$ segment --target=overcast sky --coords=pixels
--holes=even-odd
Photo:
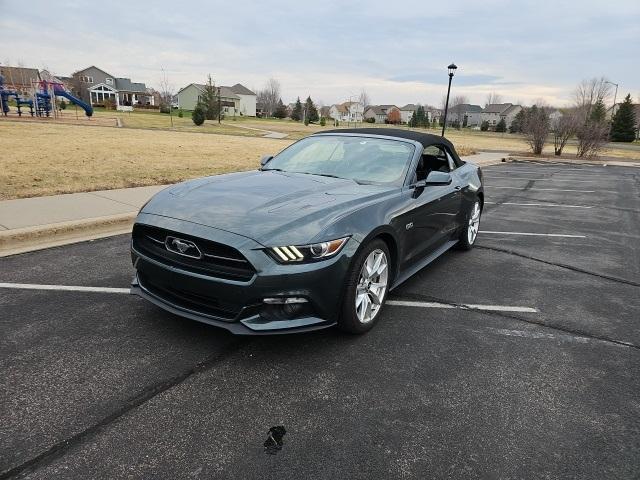
[[[203,83],[210,72],[217,84],[230,85],[239,82],[252,89],[260,89],[269,76],[280,80],[285,103],[308,95],[327,104],[343,101],[366,88],[373,103],[387,104],[424,103],[439,105],[446,90],[446,66],[453,60],[459,67],[453,83],[452,95],[466,94],[473,103],[483,104],[488,92],[500,93],[505,101],[531,103],[539,97],[560,107],[570,101],[572,90],[581,79],[604,75],[620,85],[619,97],[629,92],[636,100],[640,92],[640,0],[506,1],[501,0],[337,1],[170,1],[84,1],[0,0],[0,61],[4,63],[46,68],[57,74],[64,75],[93,64],[119,77],[127,77],[157,88],[163,67],[176,89],[193,82]]]

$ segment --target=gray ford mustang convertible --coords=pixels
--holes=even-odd
[[[239,334],[256,334],[300,332],[337,325],[345,331],[359,334],[370,329],[378,318],[388,292],[455,245],[470,250],[476,238],[484,200],[480,167],[460,160],[452,144],[442,137],[405,130],[381,128],[331,130],[304,138],[272,157],[264,157],[260,170],[207,177],[174,185],[157,194],[141,209],[132,231],[132,259],[136,272],[131,291],[175,314],[224,328]]]

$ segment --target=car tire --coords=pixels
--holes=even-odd
[[[347,278],[338,326],[343,331],[354,334],[361,334],[369,330],[374,326],[378,319],[392,280],[392,274],[391,259],[387,245],[382,239],[375,239],[361,249],[352,262]]]
[[[476,198],[469,211],[467,214],[465,222],[465,226],[461,229],[456,247],[460,250],[470,250],[475,243],[479,229],[479,226],[482,209],[480,199]]]

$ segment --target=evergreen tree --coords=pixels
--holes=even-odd
[[[274,113],[274,116],[277,118],[282,119],[286,118],[287,114],[287,109],[285,105],[283,104],[282,99],[279,99],[279,100],[278,104]]]
[[[604,122],[606,115],[606,109],[603,102],[599,99],[593,106],[590,115],[590,120],[596,123]]]
[[[504,118],[501,118],[501,119],[496,126],[495,132],[506,132],[506,123]]]
[[[309,95],[305,103],[305,123],[314,123],[318,121],[319,117],[317,109]]]
[[[489,127],[489,122],[485,120],[481,124],[481,128],[480,126],[481,131],[488,131]]]
[[[291,114],[291,119],[295,121],[300,121],[302,118],[302,106],[299,96],[297,99],[294,107]]]
[[[417,113],[418,112],[414,111],[408,122],[408,126],[414,128],[416,127],[417,123],[416,119]]]
[[[213,120],[218,119],[219,107],[219,91],[212,79],[211,75],[208,75],[207,85],[205,84],[203,93],[200,95],[199,102],[201,105],[205,114],[205,118],[208,120]]]
[[[636,121],[634,108],[630,94],[628,94],[614,115],[611,128],[611,140],[618,142],[633,142],[635,138],[635,127]]]
[[[510,133],[522,133],[522,127],[524,123],[525,117],[525,110],[523,107],[516,115],[509,128]]]
[[[423,128],[427,128],[428,126],[428,119],[425,110],[423,106],[419,105],[416,112],[416,124],[415,126]]]
[[[205,120],[205,112],[203,108],[199,103],[194,109],[192,112],[192,119],[195,125],[199,126],[203,124]]]

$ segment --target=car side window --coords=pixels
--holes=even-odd
[[[430,171],[436,171],[447,172],[451,171],[451,168],[447,154],[442,146],[438,145],[428,145],[423,151],[420,162],[419,161],[417,176],[419,180],[426,177]]]

